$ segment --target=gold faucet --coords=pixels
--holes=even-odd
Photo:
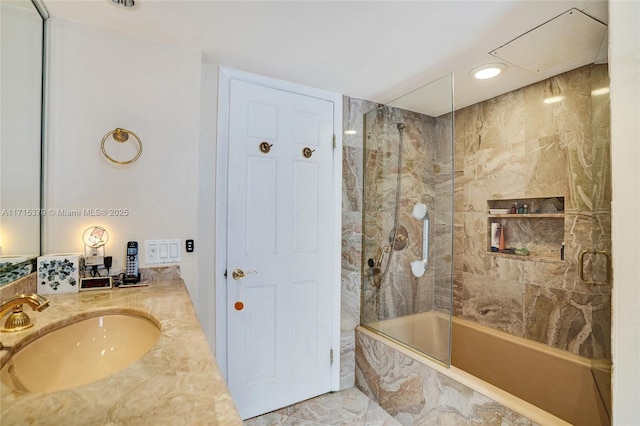
[[[21,306],[25,303],[29,304],[34,311],[41,311],[49,306],[49,300],[37,294],[18,294],[6,301],[5,301],[0,304],[0,319],[6,315],[10,310],[12,311],[5,322],[5,326],[0,331],[6,331],[10,332],[23,330],[33,326],[31,320],[27,314],[23,312],[23,307]]]

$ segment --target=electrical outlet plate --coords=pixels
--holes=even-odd
[[[181,240],[177,239],[172,239],[168,240],[145,240],[145,255],[147,264],[161,264],[181,262]]]

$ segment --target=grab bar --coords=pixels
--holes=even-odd
[[[416,203],[413,208],[412,215],[415,219],[423,220],[423,255],[422,253],[423,259],[419,260],[415,260],[410,263],[412,273],[417,279],[423,276],[426,270],[428,262],[429,236],[429,214],[425,204],[421,203]]]

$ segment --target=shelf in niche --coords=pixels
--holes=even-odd
[[[554,263],[561,264],[565,262],[564,260],[538,256],[532,256],[530,255],[526,256],[496,252],[489,251],[487,254],[494,257],[512,259],[524,261],[540,262],[547,263]]]
[[[488,209],[494,209],[501,208],[510,209],[515,202],[519,206],[528,205],[529,215],[537,215],[538,218],[548,214],[557,215],[561,215],[564,213],[565,203],[565,196],[550,196],[548,197],[520,198],[492,200],[487,200],[487,205]],[[522,213],[516,216],[524,216]],[[508,216],[508,214],[504,215],[498,215],[501,216]]]
[[[511,213],[501,214],[487,214],[487,252],[490,256],[524,261],[560,264],[565,263],[560,258],[560,250],[564,240],[564,226],[565,218],[564,209],[565,197],[550,196],[550,197],[494,200],[487,200],[488,209],[503,208],[510,208],[515,202],[519,205],[527,204],[530,211],[534,210],[538,213],[516,214]],[[496,252],[491,251],[491,223],[498,223],[506,227],[506,247],[525,247],[532,253],[543,253],[547,256],[532,255],[526,256]],[[509,224],[516,225],[512,228]],[[510,233],[510,228],[514,230]]]
[[[489,214],[488,217],[493,218],[564,218],[564,213],[532,213],[528,214]]]

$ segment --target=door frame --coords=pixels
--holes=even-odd
[[[331,391],[340,390],[340,329],[341,307],[341,212],[342,186],[342,95],[324,90],[228,68],[219,67],[217,138],[216,156],[215,243],[214,279],[215,285],[215,345],[216,359],[226,381],[228,377],[227,360],[227,279],[225,275],[227,260],[227,223],[226,218],[228,193],[227,188],[229,131],[230,87],[231,80],[239,80],[271,88],[326,100],[333,103],[333,130],[335,137],[335,146],[333,153],[332,185],[333,189],[333,241],[330,266],[332,279],[332,289],[331,338],[333,353]]]

